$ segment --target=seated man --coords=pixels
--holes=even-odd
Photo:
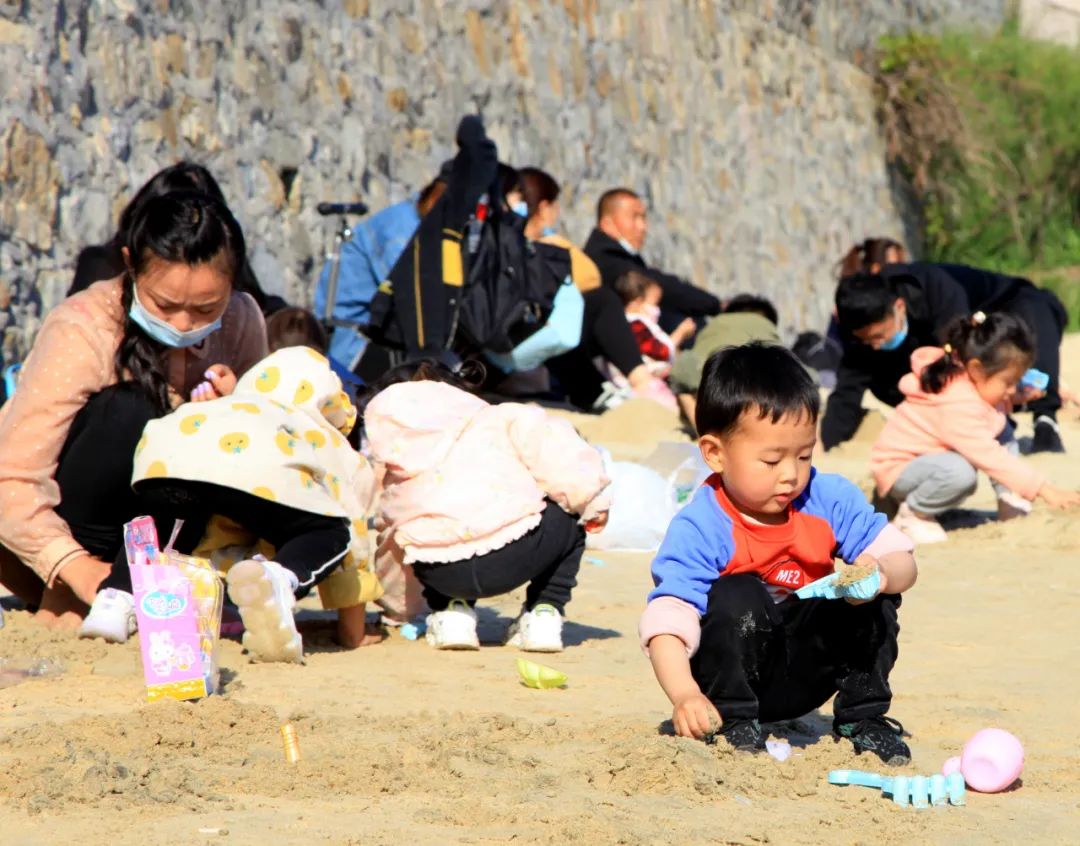
[[[676,276],[648,266],[640,254],[648,227],[645,204],[637,194],[627,188],[615,188],[604,193],[600,198],[597,209],[597,224],[585,245],[584,252],[598,265],[604,285],[613,285],[618,278],[629,271],[637,271],[655,280],[663,290],[660,326],[667,332],[674,330],[686,317],[699,318],[718,314],[721,310],[719,298]]]

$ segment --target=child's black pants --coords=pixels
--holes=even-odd
[[[802,600],[792,597],[775,604],[764,583],[754,575],[741,574],[717,578],[710,591],[707,610],[702,620],[701,644],[691,661],[691,670],[704,695],[714,703],[723,719],[758,719],[765,722],[797,718],[819,707],[835,694],[834,717],[839,724],[887,714],[892,699],[888,678],[897,657],[897,610],[902,599],[897,595],[884,595],[857,607],[843,600]]]
[[[585,548],[585,533],[576,515],[569,514],[556,504],[549,501],[543,513],[540,524],[521,538],[493,552],[446,564],[414,563],[414,573],[423,586],[424,596],[433,611],[445,610],[452,598],[470,601],[504,594],[528,582],[525,605],[526,611],[541,603],[550,604],[562,613],[570,599]]]

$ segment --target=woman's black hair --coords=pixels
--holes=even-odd
[[[695,425],[699,435],[728,435],[736,428],[743,413],[754,410],[761,419],[770,418],[774,423],[789,415],[806,416],[816,423],[820,409],[820,395],[812,379],[793,353],[782,346],[757,342],[740,346],[724,348],[712,354],[705,363],[697,396]]]
[[[920,383],[923,390],[929,393],[940,393],[952,379],[964,372],[967,362],[978,359],[987,375],[991,375],[1019,362],[1031,363],[1035,355],[1035,339],[1031,330],[1023,320],[1009,313],[997,312],[987,315],[977,311],[974,315],[955,318],[946,328],[945,355],[925,368],[920,375]]]
[[[130,317],[135,281],[154,260],[186,265],[213,264],[232,281],[244,263],[245,247],[241,229],[225,205],[208,195],[194,192],[175,192],[146,199],[133,214],[124,245],[128,249],[130,265],[124,277],[121,301],[124,315],[123,336],[115,357],[115,365],[118,381],[135,383],[154,404],[160,413],[166,413],[171,407],[165,364],[166,349],[147,335]]]
[[[208,169],[200,164],[184,160],[160,170],[141,187],[120,214],[117,230],[110,242],[101,248],[107,251],[106,265],[110,268],[119,268],[123,263],[120,251],[127,244],[133,224],[137,217],[140,207],[150,199],[174,192],[194,192],[204,194],[228,207],[220,186]],[[273,300],[280,302],[279,298],[271,298],[263,291],[245,255],[242,265],[236,269],[234,290],[250,294],[263,312],[268,312]],[[96,281],[96,277],[79,280],[68,292],[69,296]],[[113,278],[115,271],[99,278]]]
[[[435,358],[424,358],[413,361],[406,362],[391,368],[376,380],[369,384],[357,399],[358,413],[362,418],[368,404],[380,393],[393,385],[406,382],[427,381],[442,382],[471,393],[477,391],[483,384],[487,375],[486,369],[481,362],[471,359],[459,363],[454,368]]]
[[[559,197],[560,187],[558,183],[550,174],[536,167],[525,167],[518,170],[519,183],[523,197],[528,207],[529,217],[535,216],[541,202],[554,202]]]
[[[835,301],[838,322],[844,331],[853,332],[886,319],[892,312],[898,296],[896,289],[890,280],[878,274],[858,273],[840,280],[835,293]]]

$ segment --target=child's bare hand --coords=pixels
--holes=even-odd
[[[683,343],[695,335],[697,331],[697,324],[693,318],[687,317],[673,330],[670,336],[676,348],[681,347]]]
[[[678,736],[702,739],[705,735],[717,730],[721,722],[720,716],[713,703],[700,692],[694,692],[675,702],[672,715],[673,725]]]
[[[207,381],[202,382],[193,389],[191,396],[191,402],[199,402],[208,401],[231,395],[235,389],[238,380],[234,372],[225,364],[214,364],[204,374]]]
[[[600,513],[583,525],[587,533],[600,533],[606,526],[609,519],[609,512],[605,511]]]
[[[1039,490],[1038,497],[1042,499],[1053,508],[1064,509],[1080,505],[1080,492],[1061,489],[1049,484],[1045,484]]]

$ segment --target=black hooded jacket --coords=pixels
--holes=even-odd
[[[662,308],[663,312],[662,327],[669,331],[686,317],[702,317],[717,315],[721,309],[720,300],[712,294],[676,276],[648,266],[641,256],[629,252],[616,240],[596,228],[591,233],[584,247],[584,251],[595,263],[599,269],[604,284],[613,285],[617,278],[628,271],[639,272],[655,280],[663,290]]]

